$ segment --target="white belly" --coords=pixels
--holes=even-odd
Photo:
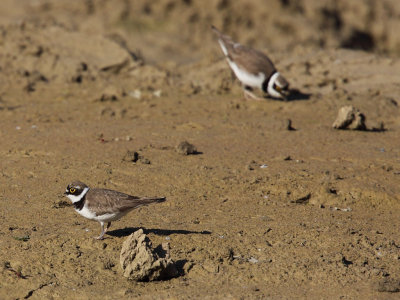
[[[238,79],[245,85],[248,86],[255,88],[262,88],[262,85],[265,79],[265,76],[262,72],[257,75],[252,74],[238,67],[235,63],[228,59],[228,63]]]
[[[83,208],[80,210],[76,210],[79,214],[88,219],[93,220],[100,222],[111,222],[119,219],[125,215],[126,215],[128,211],[121,213],[123,212],[108,213],[101,215],[97,215],[89,210],[85,204]]]

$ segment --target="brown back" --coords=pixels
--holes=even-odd
[[[156,197],[150,198],[142,198],[122,193],[117,191],[105,189],[95,189],[97,188],[88,190],[85,198],[87,205],[92,211],[98,215],[109,213],[123,212],[137,208],[140,206],[147,205],[156,202],[164,202],[166,198],[160,198]]]
[[[213,26],[212,25],[212,30],[217,34],[219,39],[225,46],[228,52],[227,58],[229,59],[237,64],[239,68],[244,69],[248,72],[257,75],[261,72],[265,74],[267,78],[277,71],[269,58],[263,53],[250,47],[245,46],[234,42],[228,35],[224,35]]]

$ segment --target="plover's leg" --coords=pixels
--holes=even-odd
[[[108,221],[107,226],[105,229],[104,233],[106,233],[110,227],[111,226],[111,222],[109,222]]]
[[[96,239],[101,240],[104,238],[105,231],[104,228],[104,222],[100,222],[102,232],[101,230],[101,232],[100,236],[96,237]]]
[[[253,93],[252,92],[252,88],[247,86],[244,86],[244,96],[246,100],[255,100],[260,101],[264,99],[262,98],[257,96]]]

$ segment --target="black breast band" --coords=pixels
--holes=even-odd
[[[86,193],[82,198],[82,199],[77,202],[73,203],[75,209],[80,211],[80,209],[81,211],[85,203]]]
[[[275,71],[271,73],[270,76],[265,79],[262,85],[262,90],[266,93],[268,93],[268,85],[270,80],[273,75],[277,73],[277,71]]]

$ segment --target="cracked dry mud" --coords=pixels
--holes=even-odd
[[[0,1],[0,162],[0,299],[104,298],[111,299],[290,298],[395,299],[399,297],[400,261],[400,160],[399,117],[400,69],[397,1],[272,1],[267,9],[262,1],[95,1],[5,1]],[[265,50],[298,93],[293,101],[244,101],[239,83],[233,79],[209,27],[211,22],[241,42]],[[67,184],[77,178],[93,186],[105,187],[140,196],[164,195],[169,200],[157,206],[139,208],[113,224],[104,241],[94,240],[99,224],[80,217],[62,194]],[[123,241],[140,227],[155,246],[167,242],[180,276],[166,281],[134,282],[125,278],[118,262]],[[366,128],[376,128],[383,121],[386,131],[342,131],[331,128],[340,107],[355,106],[366,115]],[[185,139],[197,147],[198,155],[181,155],[174,148]],[[122,160],[129,151],[135,151],[150,163],[133,163]],[[339,46],[362,48],[369,51],[344,49]],[[289,119],[296,130],[287,130]]]

